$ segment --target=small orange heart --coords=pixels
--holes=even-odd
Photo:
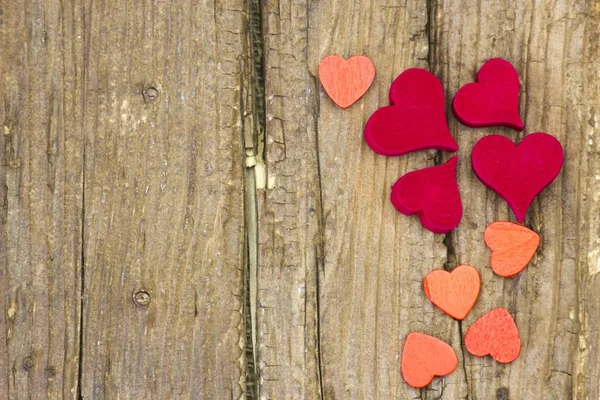
[[[513,318],[505,308],[496,308],[487,313],[474,322],[467,332],[464,339],[465,346],[470,353],[476,356],[482,357],[490,354],[495,360],[501,363],[509,363],[513,361],[518,357],[521,348],[520,337],[518,330]]]
[[[484,239],[486,244],[492,251],[490,262],[492,268],[495,273],[503,277],[511,277],[522,271],[529,263],[533,257],[540,243],[540,236],[535,232],[521,225],[506,221],[501,221],[490,224],[486,229],[484,233]]]
[[[423,282],[425,294],[433,304],[449,315],[458,320],[464,319],[470,311],[475,303],[479,293],[481,284],[479,275],[476,269],[469,265],[460,265],[450,272],[443,270],[435,270],[426,275]]]
[[[412,332],[407,337],[402,354],[401,365],[401,370],[404,378],[409,385],[416,388],[421,388],[427,386],[435,376],[446,376],[454,371],[458,363],[456,354],[452,348],[444,342],[434,337],[422,333]]]
[[[347,108],[357,101],[368,89],[372,84],[375,74],[375,67],[372,61],[368,58],[364,56],[354,56],[347,60],[337,55],[329,55],[322,60],[319,66],[318,71],[320,80],[325,90],[332,100],[341,108]]]

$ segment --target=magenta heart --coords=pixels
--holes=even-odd
[[[399,178],[392,188],[391,201],[397,210],[406,215],[418,214],[424,227],[435,233],[446,233],[458,226],[462,216],[462,206],[456,178],[456,170],[458,157],[454,156],[444,164],[410,172]]]
[[[405,71],[397,77],[390,88],[389,97],[392,105],[378,109],[370,117],[365,127],[364,134],[365,140],[371,149],[380,154],[387,156],[398,156],[409,152],[426,149],[432,149],[455,152],[458,147],[451,134],[447,125],[445,111],[444,91],[439,79],[429,72],[422,69],[413,68]]]
[[[519,79],[517,71],[510,62],[499,58],[487,60],[477,73],[476,83],[469,83],[461,87],[453,99],[452,108],[457,119],[466,126],[474,127],[497,126],[507,126],[517,130],[523,130],[524,125],[519,115],[519,106],[518,102],[519,90]]]
[[[504,199],[512,209],[518,221],[522,222],[531,203],[538,194],[555,179],[562,167],[564,158],[563,148],[558,140],[552,136],[545,133],[533,133],[528,135],[516,146],[509,138],[498,135],[489,135],[479,140],[473,148],[471,158],[473,170],[480,180]]]

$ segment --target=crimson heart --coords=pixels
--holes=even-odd
[[[480,180],[504,199],[510,206],[519,222],[523,222],[528,208],[535,197],[556,178],[562,167],[564,158],[563,148],[558,140],[552,136],[545,133],[533,133],[528,135],[516,146],[509,138],[498,135],[489,135],[479,140],[473,148],[471,158],[473,170]]]
[[[516,325],[512,317],[505,308],[495,308],[478,319],[468,330],[465,336],[465,346],[470,353],[476,356],[483,356],[490,355],[497,361],[501,363],[508,363],[514,361],[519,355],[521,346],[520,341],[520,336]]]
[[[435,233],[446,233],[458,226],[462,216],[462,206],[456,178],[456,171],[458,156],[454,156],[444,164],[410,172],[399,178],[392,188],[391,197],[391,202],[397,210],[406,215],[418,214],[424,227]]]
[[[426,149],[432,149],[455,152],[458,147],[451,134],[447,125],[445,111],[444,91],[439,79],[429,72],[423,69],[412,68],[405,71],[397,77],[390,88],[389,95],[391,106],[382,107],[374,112],[369,119],[365,127],[364,134],[365,140],[371,149],[380,154],[387,156],[398,156],[409,152]]]
[[[517,130],[523,130],[524,125],[519,115],[519,106],[518,102],[519,90],[519,79],[517,71],[510,62],[499,58],[487,60],[477,73],[476,83],[469,83],[461,87],[453,99],[452,108],[457,119],[466,126],[474,127],[495,126],[507,126]]]

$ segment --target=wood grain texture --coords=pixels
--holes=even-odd
[[[480,65],[489,58],[501,56],[511,62],[519,72],[521,79],[520,113],[525,124],[525,132],[519,133],[507,128],[468,129],[454,120],[449,124],[460,145],[459,184],[465,207],[463,221],[451,239],[453,263],[469,263],[473,265],[488,265],[490,253],[483,245],[482,234],[490,222],[512,218],[511,211],[500,197],[480,183],[472,172],[468,157],[475,142],[486,134],[497,133],[516,140],[529,132],[544,131],[558,138],[565,148],[565,164],[557,179],[534,200],[524,223],[542,236],[542,244],[530,266],[515,278],[507,279],[495,276],[491,268],[481,269],[482,289],[478,302],[463,323],[463,332],[481,315],[497,307],[504,307],[514,316],[520,332],[523,346],[519,359],[508,365],[501,365],[489,358],[464,358],[470,399],[508,398],[515,399],[599,398],[598,383],[600,356],[590,349],[599,345],[596,318],[600,309],[594,299],[599,287],[597,239],[600,227],[598,215],[598,153],[595,135],[598,131],[600,95],[598,88],[599,74],[596,61],[599,57],[600,9],[598,2],[561,1],[507,2],[462,2],[449,0],[435,2],[431,21],[432,63],[435,73],[442,78],[448,95],[457,91],[464,83],[472,81]]]
[[[600,397],[600,303],[596,300],[600,287],[600,4],[596,1],[536,0],[532,2],[444,0],[328,1],[307,0],[139,1],[15,0],[0,3],[0,122],[0,336],[0,399],[40,398],[129,399],[177,398],[210,399],[251,398],[280,399],[595,399]],[[449,128],[459,145],[458,181],[464,208],[463,221],[447,238],[424,230],[417,218],[399,214],[389,201],[391,186],[404,173],[444,162],[453,155],[430,150],[396,157],[379,156],[365,144],[362,131],[371,113],[388,103],[389,86],[402,70],[413,67],[429,69],[443,82]],[[529,267],[511,279],[494,275],[482,234],[489,223],[513,218],[506,203],[474,177],[469,160],[472,147],[484,134],[497,133],[515,140],[539,130],[559,138],[565,149],[565,164],[559,176],[531,205],[524,224],[541,235],[541,244]],[[520,113],[526,126],[522,134],[507,128],[466,128],[448,112],[453,94],[491,57],[507,58],[521,76]],[[450,269],[462,263],[478,266],[482,281],[480,297],[463,323],[444,315],[427,300],[422,287],[423,276],[435,269]],[[339,109],[320,88],[316,70],[321,59],[329,54],[369,56],[378,70],[372,88],[348,110]],[[507,365],[467,354],[462,338],[475,319],[498,306],[513,314],[524,345],[518,359]],[[405,339],[412,330],[432,335],[450,344],[458,356],[457,370],[420,390],[409,387],[400,374],[400,361]]]
[[[316,69],[324,54],[314,61],[314,75],[309,75],[307,55],[307,32],[309,25],[308,5],[285,0],[261,2],[263,19],[265,76],[265,131],[261,140],[257,173],[259,236],[259,251],[257,281],[257,339],[258,357],[257,364],[261,396],[267,399],[319,398],[321,392],[318,347],[318,269],[322,268],[318,148],[315,126],[317,109],[314,95],[319,89]]]
[[[0,138],[0,399],[38,398],[61,399],[76,399],[78,385],[81,278],[83,137],[80,130],[82,119],[82,73],[81,10],[74,8],[74,1],[16,2],[2,1],[0,5],[0,120],[2,124]]]
[[[85,274],[82,396],[91,399],[167,399],[190,398],[223,399],[241,397],[244,391],[244,360],[242,351],[243,191],[242,102],[244,75],[246,9],[242,1],[199,3],[183,1],[133,3],[116,1],[90,2],[85,4],[85,74],[86,96],[84,105],[85,161]]]
[[[261,393],[267,398],[384,399],[417,397],[420,391],[407,386],[400,373],[400,357],[405,335],[414,330],[433,335],[453,345],[456,352],[461,352],[457,323],[436,310],[423,294],[422,279],[428,271],[443,266],[447,250],[442,243],[443,237],[424,230],[416,218],[408,218],[396,212],[389,200],[391,186],[404,172],[433,165],[435,152],[423,152],[392,158],[377,155],[363,141],[363,128],[368,117],[379,107],[388,104],[388,91],[393,80],[407,67],[427,67],[427,8],[424,1],[375,3],[353,2],[310,2],[294,1],[267,1],[264,7],[266,89],[266,188],[260,192],[260,266],[258,274],[258,326]],[[351,108],[341,111],[318,86],[317,67],[321,59],[328,54],[350,55],[365,54],[375,62],[377,74],[372,88]],[[423,392],[435,397],[450,386],[464,397],[467,391],[461,369]]]

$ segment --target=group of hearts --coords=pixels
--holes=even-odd
[[[411,68],[401,73],[392,83],[389,93],[390,106],[381,107],[371,115],[364,129],[364,139],[371,149],[384,156],[399,156],[410,152],[427,149],[455,152],[459,149],[447,126],[443,86],[439,79],[425,69]],[[559,140],[545,133],[537,132],[526,135],[517,146],[508,138],[498,135],[488,135],[479,140],[472,149],[471,162],[475,175],[508,203],[519,223],[523,222],[527,211],[534,198],[557,177],[563,165],[564,153]],[[410,172],[399,178],[391,189],[391,202],[398,211],[406,215],[418,215],[423,226],[435,233],[446,233],[457,227],[462,217],[462,206],[456,175],[458,156],[454,156],[445,163]],[[476,82],[466,84],[459,89],[452,102],[452,112],[461,123],[470,127],[505,126],[522,132],[524,125],[519,114],[519,76],[512,64],[504,59],[496,58],[486,61],[477,73]],[[484,233],[484,241],[491,251],[490,265],[495,273],[504,277],[514,277],[530,263],[540,243],[540,236],[523,225],[506,221],[489,224]],[[457,367],[458,359],[452,347],[437,338],[418,332],[412,332],[406,337],[401,362],[402,374],[409,385],[418,388],[427,386],[434,377],[448,375]],[[426,296],[433,304],[456,320],[463,320],[475,304],[481,285],[479,273],[471,265],[460,265],[451,271],[437,270],[430,272],[424,279],[423,285]],[[467,350],[475,356],[490,356],[500,363],[510,363],[519,356],[521,345],[518,329],[510,313],[505,308],[496,308],[476,320],[466,333],[464,342]],[[357,101],[369,88],[375,76],[375,67],[368,57],[358,56],[347,59],[332,55],[324,58],[319,66],[319,76],[324,89],[338,106],[347,108]]]

